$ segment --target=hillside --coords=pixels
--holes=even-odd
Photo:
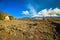
[[[7,13],[3,12],[0,12],[0,20],[11,20],[16,18],[12,16]]]
[[[33,20],[27,19],[29,20],[24,19],[20,19],[18,20],[14,20],[4,21],[0,20],[0,40],[56,40],[54,39],[59,40],[59,37],[54,33],[57,33],[55,28],[57,27],[53,25],[52,26],[51,22],[46,20],[43,22],[43,20]]]
[[[9,16],[9,14],[4,12],[1,12],[0,10],[0,15],[7,16]]]

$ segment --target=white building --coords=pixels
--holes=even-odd
[[[5,20],[9,20],[9,16],[7,16],[6,15]]]

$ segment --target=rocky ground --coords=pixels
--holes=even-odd
[[[54,37],[55,27],[55,26],[51,24],[52,23],[46,20],[45,21],[41,20],[40,21],[38,20],[14,20],[4,21],[0,20],[0,40],[55,40],[56,39],[57,40],[59,39],[55,37],[54,39]]]

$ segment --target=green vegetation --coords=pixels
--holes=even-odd
[[[53,37],[49,36],[47,36],[47,40],[54,40]]]
[[[9,16],[9,19],[12,20],[15,18],[13,16]]]
[[[4,20],[6,18],[4,16],[0,14],[0,20]]]
[[[7,15],[8,17],[8,14],[4,12],[0,12],[0,20],[4,20]]]
[[[12,16],[9,16],[8,14],[4,12],[0,12],[0,20],[4,20],[6,16],[8,16],[10,20],[16,19]]]

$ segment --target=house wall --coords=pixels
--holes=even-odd
[[[9,16],[7,16],[6,15],[5,20],[9,20]]]

